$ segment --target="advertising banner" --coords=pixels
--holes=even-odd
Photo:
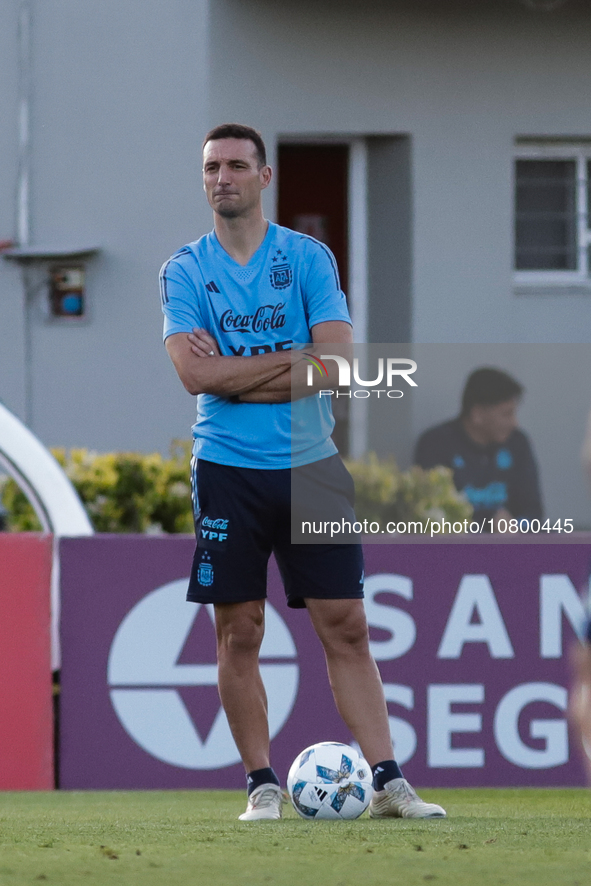
[[[54,788],[53,760],[53,727],[50,643],[50,581],[52,561],[52,538],[30,535],[0,533],[0,656],[2,663],[2,684],[0,691],[0,790],[41,790]]]
[[[397,756],[408,778],[418,786],[572,786],[584,783],[580,762],[571,750],[567,724],[568,650],[583,622],[583,607],[578,595],[589,566],[589,542],[578,544],[396,544],[367,546],[365,591],[372,650],[382,674]],[[190,538],[115,536],[61,541],[62,605],[61,787],[74,789],[191,788],[242,788],[245,776],[216,689],[215,638],[211,608],[184,602],[195,542]],[[323,652],[304,610],[288,610],[274,562],[270,568],[265,638],[261,652],[261,669],[268,696],[273,765],[283,780],[294,757],[309,744],[325,740],[353,741],[336,711],[328,683]]]

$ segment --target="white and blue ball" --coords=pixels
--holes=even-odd
[[[358,818],[369,805],[373,793],[371,768],[361,754],[348,745],[336,742],[323,742],[311,746],[300,753],[291,766],[287,780],[287,789],[295,809],[303,818],[311,820],[350,820]]]

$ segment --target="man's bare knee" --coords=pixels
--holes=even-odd
[[[216,630],[218,650],[218,656],[257,656],[264,636],[264,603],[261,607],[257,601],[253,603],[220,605],[215,607],[216,617]]]
[[[329,654],[367,654],[369,647],[368,628],[363,607],[352,601],[326,601],[341,604],[336,606],[317,607],[314,603],[311,613],[315,628],[325,650]]]
[[[218,641],[218,651],[220,655],[226,654],[233,657],[240,656],[257,656],[263,639],[262,631],[255,629],[251,629],[242,625],[233,627],[224,633]]]
[[[352,620],[338,626],[336,630],[330,633],[323,642],[324,647],[327,651],[340,652],[351,654],[365,654],[369,649],[367,628],[364,622],[356,621]]]

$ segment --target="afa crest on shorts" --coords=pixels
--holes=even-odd
[[[197,574],[197,579],[200,585],[207,587],[211,586],[213,584],[214,574],[212,563],[202,560],[199,564]]]
[[[281,290],[288,288],[291,284],[293,278],[291,266],[289,264],[285,253],[278,249],[273,257],[270,273],[270,282],[274,289]]]

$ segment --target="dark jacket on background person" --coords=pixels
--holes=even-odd
[[[520,430],[514,430],[505,442],[482,445],[473,441],[466,432],[459,417],[429,429],[420,436],[415,449],[414,463],[425,469],[443,465],[452,469],[455,488],[463,493],[473,506],[475,519],[489,519],[502,507],[518,519],[542,519],[543,514],[536,462],[527,436]]]

